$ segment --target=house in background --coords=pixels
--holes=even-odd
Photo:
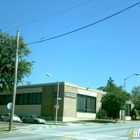
[[[55,107],[59,108],[58,109],[58,120],[63,121],[68,121],[84,119],[94,119],[96,118],[96,114],[101,106],[101,99],[105,92],[98,90],[91,89],[89,88],[76,85],[65,82],[60,82],[59,85],[59,96],[61,99],[59,102],[59,106],[55,106],[56,105],[57,89],[57,83],[52,83],[40,84],[30,85],[18,86],[17,89],[16,99],[15,114],[21,116],[29,114],[35,114],[39,116],[43,116],[49,119],[54,119],[55,117]],[[12,101],[12,94],[10,93],[6,93],[6,92],[0,94],[0,115],[11,111],[7,109],[7,104]]]

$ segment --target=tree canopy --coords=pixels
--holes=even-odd
[[[132,97],[131,95],[132,98],[131,99],[134,105],[134,108],[138,110],[140,110],[140,86],[136,86],[132,89],[131,93]]]
[[[113,83],[115,81],[111,79],[113,78],[110,77],[107,83],[106,88],[105,86],[103,91],[107,92],[106,93],[102,98],[102,101],[101,99],[103,109],[104,109],[109,112],[110,111],[115,111],[115,112],[119,111],[124,108],[126,101],[130,99],[130,94],[129,94],[124,91],[123,90],[121,86],[119,87]]]
[[[15,64],[16,43],[16,37],[10,36],[9,34],[3,33],[0,29],[0,92],[4,91],[5,90],[12,91],[14,82],[14,78]],[[31,74],[31,70],[34,62],[35,61],[29,62],[26,60],[26,56],[27,58],[31,52],[27,47],[24,42],[23,38],[20,35],[19,42],[18,60],[18,68],[17,81],[18,83],[22,81],[22,80],[25,76],[29,76]]]

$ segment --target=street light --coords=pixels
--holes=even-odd
[[[55,108],[56,108],[55,117],[55,124],[57,124],[57,120],[58,112],[58,105],[59,101],[58,103],[59,91],[59,81],[55,78],[56,77],[51,74],[47,73],[46,74],[47,76],[51,76],[56,80],[57,84],[57,96]]]
[[[125,90],[126,84],[126,80],[133,76],[138,76],[140,74],[137,73],[135,74],[133,74],[124,79],[124,92]],[[125,122],[125,110],[124,113],[123,122]]]
[[[126,80],[135,75],[136,76],[140,75],[137,73],[135,74],[133,74],[128,77],[124,79],[124,90],[125,92]]]

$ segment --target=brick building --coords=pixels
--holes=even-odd
[[[59,102],[58,111],[58,120],[63,121],[67,121],[85,119],[94,119],[96,118],[96,114],[101,106],[101,98],[105,93],[105,92],[88,88],[86,87],[79,86],[65,82],[60,82],[59,85],[59,98],[62,98]],[[49,119],[54,119],[55,115],[56,96],[57,94],[57,83],[49,83],[45,84],[27,85],[17,87],[16,102],[15,110],[15,114],[21,116],[29,114],[35,114],[39,116],[43,116],[48,118]],[[0,115],[9,112],[6,105],[10,102],[12,101],[12,94],[10,93],[6,93],[6,92],[0,94]]]

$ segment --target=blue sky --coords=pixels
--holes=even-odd
[[[131,75],[131,74],[140,73],[140,8],[140,4],[122,13],[104,21],[90,27],[62,37],[36,44],[28,45],[28,48],[32,51],[31,55],[26,59],[29,61],[35,61],[32,71],[32,75],[25,77],[24,82],[29,81],[33,84],[56,82],[52,77],[46,77],[46,72],[53,74],[59,81],[64,81],[78,85],[95,89],[101,86],[105,86],[110,76],[118,86],[123,85],[124,79]],[[38,41],[42,38],[45,39],[59,35],[82,27],[95,22],[109,16],[134,4],[140,2],[139,0],[97,0],[99,1],[93,0],[0,0],[0,27],[3,31],[15,36],[19,25],[20,27],[20,35],[23,36],[25,43],[28,43]],[[140,76],[133,76],[126,81],[126,89],[129,93],[134,86],[140,86]]]

